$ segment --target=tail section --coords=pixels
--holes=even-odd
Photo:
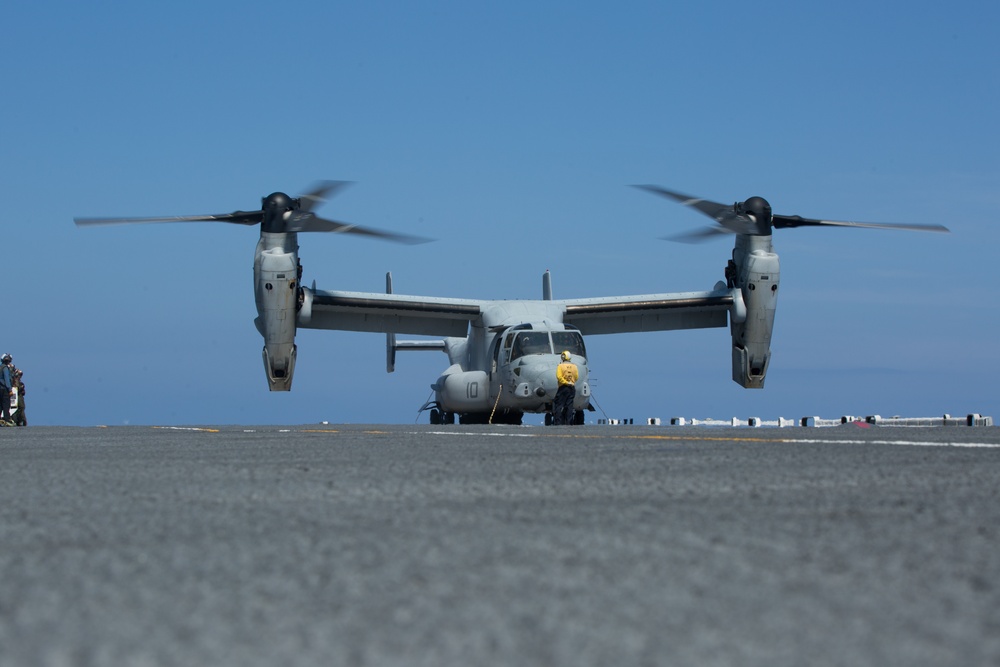
[[[414,340],[409,340],[397,341],[395,333],[386,333],[386,367],[387,373],[393,373],[395,368],[395,354],[397,350],[417,350],[446,351],[446,345],[444,340],[434,340],[430,341]],[[393,294],[391,272],[386,273],[386,294]]]

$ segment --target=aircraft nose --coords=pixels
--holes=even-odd
[[[554,397],[558,388],[558,383],[556,377],[556,368],[562,360],[558,355],[538,355],[521,367],[520,377],[523,383],[519,392],[521,396],[526,397],[532,394],[539,399],[550,398]],[[586,379],[586,361],[577,361],[581,381]]]

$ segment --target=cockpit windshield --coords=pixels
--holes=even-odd
[[[522,356],[537,354],[551,354],[552,352],[549,336],[547,331],[525,331],[517,334],[513,344],[511,360],[517,359]]]
[[[586,357],[586,353],[583,338],[579,332],[573,331],[553,331],[551,333],[554,349],[557,354],[567,351],[576,356]]]
[[[510,358],[511,361],[526,355],[562,353],[566,349],[574,355],[585,357],[586,355],[582,335],[575,331],[522,331],[517,333],[513,341]]]

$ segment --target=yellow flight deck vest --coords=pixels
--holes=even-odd
[[[579,375],[577,366],[570,362],[563,362],[558,365],[556,373],[559,386],[568,385],[575,385],[578,379]]]

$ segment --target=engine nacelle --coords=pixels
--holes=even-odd
[[[733,380],[745,388],[762,388],[771,356],[770,348],[780,276],[778,255],[772,252],[770,237],[742,236],[738,237],[734,255],[738,285],[741,290],[746,309],[746,319],[741,323],[733,322],[731,327],[733,374]]]
[[[491,407],[489,379],[487,373],[483,371],[461,371],[459,365],[454,365],[447,369],[433,386],[436,391],[436,397],[439,405],[446,411],[459,413],[478,412],[488,412]]]
[[[258,313],[255,323],[264,340],[262,355],[270,391],[287,391],[291,389],[296,356],[295,336],[298,295],[298,261],[295,253],[285,252],[278,248],[258,252],[255,264],[255,297]]]

